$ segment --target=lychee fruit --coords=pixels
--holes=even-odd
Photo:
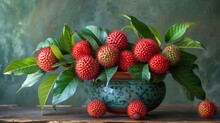
[[[79,78],[83,79],[84,80],[90,80],[94,79],[98,76],[99,72],[99,65],[95,59],[93,58],[91,57],[93,56],[84,56],[80,58],[76,63],[75,67],[75,71]]]
[[[181,53],[179,49],[176,45],[169,45],[163,48],[165,49],[162,50],[162,54],[166,56],[170,62],[170,65],[173,66],[177,65],[179,62],[181,57]]]
[[[119,50],[115,47],[111,45],[107,45],[109,44],[101,46],[97,51],[96,56],[96,57],[99,63],[100,64],[104,67],[111,67],[116,65],[118,61],[119,55]]]
[[[46,47],[41,49],[38,51],[38,53],[36,59],[36,61],[39,67],[43,70],[47,72],[55,70],[57,67],[53,67],[53,65],[57,63],[59,61],[56,57],[52,51],[50,47]]]
[[[209,119],[216,115],[217,111],[217,107],[212,101],[208,100],[205,100],[201,102],[200,103],[198,106],[198,113],[201,118],[205,119]]]
[[[119,49],[119,50],[123,50],[126,49],[128,42],[128,40],[126,34],[120,30],[114,30],[108,34],[106,41],[107,44],[113,45]]]
[[[144,118],[147,114],[147,108],[142,101],[138,100],[134,100],[136,101],[132,101],[127,108],[127,112],[130,118],[132,119],[139,120]]]
[[[151,70],[157,74],[162,74],[166,73],[169,69],[169,61],[165,56],[161,54],[158,54],[154,56],[150,59],[149,64],[149,66],[150,70]]]
[[[138,40],[136,44],[134,46],[133,51],[135,56],[138,61],[143,62],[149,62],[150,58],[154,56],[155,54],[159,53],[160,48],[159,47],[157,43],[154,40],[146,38],[144,39]]]
[[[135,63],[135,59],[134,55],[131,51],[125,50],[121,52],[119,58],[119,62],[118,63],[119,69],[125,72],[127,72],[129,68],[130,67]]]
[[[99,118],[103,117],[106,112],[107,108],[105,103],[103,101],[96,99],[94,100],[93,100],[89,103],[87,107],[87,111],[89,115],[90,116],[94,118]]]
[[[85,41],[81,40],[83,41],[79,41],[74,44],[72,48],[72,53],[73,57],[74,57],[78,60],[80,57],[85,56],[87,55],[92,56],[92,51],[93,51],[91,46],[89,42]]]

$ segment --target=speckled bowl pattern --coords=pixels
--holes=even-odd
[[[91,82],[88,86],[89,95],[91,99],[91,100],[96,99],[98,99],[103,100],[110,109],[126,109],[129,104],[132,100],[141,100],[144,102],[148,109],[148,111],[150,111],[154,109],[160,105],[164,98],[166,93],[166,87],[164,82],[156,83],[150,83],[146,81],[129,79],[131,80],[121,80],[115,79],[113,78],[110,82],[108,86],[107,87],[105,82],[95,83],[96,82]]]

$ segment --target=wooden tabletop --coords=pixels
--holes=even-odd
[[[196,109],[196,107],[190,106],[161,106],[155,110],[151,112],[149,112],[148,116],[143,120],[139,121],[133,120],[126,116],[118,116],[110,114],[106,114],[103,118],[98,119],[90,118],[87,113],[85,107],[76,107],[66,106],[58,107],[56,112],[50,106],[45,108],[45,109],[42,116],[41,112],[40,107],[24,107],[13,105],[0,105],[0,122],[31,122],[40,123],[47,122],[54,123],[63,122],[61,123],[68,122],[106,122],[139,122],[137,123],[144,122],[179,122],[212,122],[220,122],[220,113],[219,115],[220,110],[218,110],[218,114],[212,119],[208,120],[201,119],[198,115]]]

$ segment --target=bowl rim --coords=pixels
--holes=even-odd
[[[130,73],[128,72],[117,72],[113,75],[112,79],[116,79],[125,80],[132,80],[133,79]]]

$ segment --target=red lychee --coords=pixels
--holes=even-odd
[[[89,103],[87,107],[87,111],[89,115],[90,116],[94,118],[99,118],[103,117],[103,116],[106,112],[107,108],[105,103],[103,101],[96,99],[94,100],[93,100]]]
[[[217,107],[212,101],[208,100],[205,100],[201,102],[198,106],[198,113],[201,118],[205,119],[209,119],[216,115],[217,111]]]
[[[36,59],[38,66],[43,70],[47,72],[55,70],[57,67],[53,67],[54,64],[58,62],[58,60],[54,54],[53,53],[50,47],[47,47],[40,49],[38,52]]]
[[[80,78],[84,80],[90,80],[94,79],[98,76],[99,72],[99,65],[95,59],[90,56],[84,56],[80,58],[76,63],[75,70],[79,78]]]
[[[90,44],[88,43],[90,42],[85,41],[81,40],[83,41],[79,41],[74,44],[72,48],[72,53],[73,57],[74,57],[78,60],[80,57],[85,56],[87,55],[92,56],[92,48]]]
[[[114,31],[110,32],[108,36],[107,35],[106,43],[112,45],[113,45],[119,49],[119,50],[123,50],[127,47],[128,41],[126,34],[120,30],[112,30]]]
[[[147,114],[147,108],[142,101],[138,100],[134,100],[136,101],[132,101],[129,105],[127,109],[127,112],[130,118],[132,119],[139,120],[144,118]]]
[[[154,40],[146,38],[147,39],[142,39],[138,41],[137,42],[134,47],[133,50],[135,56],[138,61],[143,62],[149,62],[150,58],[152,58],[155,54],[159,53],[159,49],[160,50],[158,45]]]
[[[166,73],[169,69],[169,61],[165,56],[161,54],[158,54],[154,56],[150,59],[149,64],[149,66],[150,70],[151,70],[157,74],[162,74]]]
[[[119,61],[118,65],[120,70],[127,72],[129,68],[130,67],[135,63],[135,59],[134,55],[131,51],[125,50],[121,52],[119,57]]]

